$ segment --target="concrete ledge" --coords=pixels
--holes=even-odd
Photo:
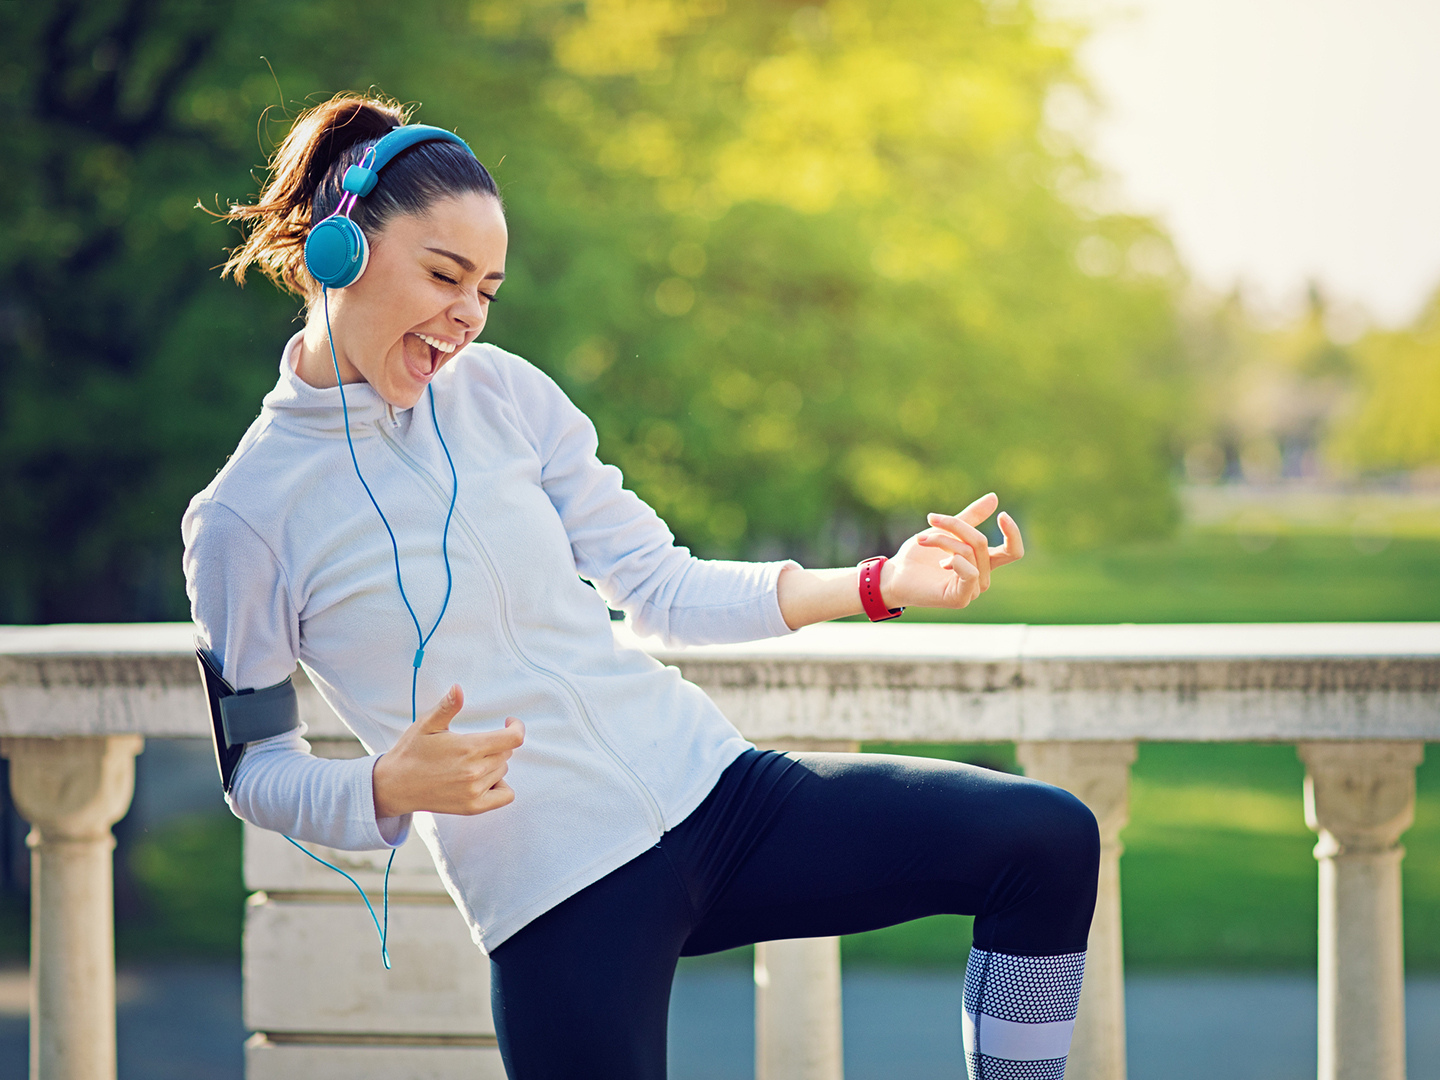
[[[644,649],[703,687],[746,735],[756,740],[809,739],[947,741],[988,740],[1204,740],[1393,739],[1440,740],[1440,623],[1086,626],[864,625],[851,623],[814,626],[789,637],[739,645],[672,649],[633,637],[623,624],[615,624],[618,643]],[[138,733],[161,737],[208,737],[208,725],[195,671],[188,623],[123,626],[0,627],[0,735],[52,736]],[[302,717],[318,739],[350,737],[302,674],[297,679]]]

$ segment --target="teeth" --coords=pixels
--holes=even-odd
[[[446,354],[454,352],[457,346],[451,343],[447,342],[422,334],[415,334],[419,339],[431,346]]]

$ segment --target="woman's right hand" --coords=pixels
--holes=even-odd
[[[372,773],[373,797],[377,819],[397,816],[418,811],[472,816],[504,806],[514,800],[514,793],[504,779],[512,752],[524,742],[524,724],[511,716],[502,730],[470,734],[451,733],[448,726],[463,705],[463,690],[455,684],[435,708],[407,729],[391,749],[378,758]]]

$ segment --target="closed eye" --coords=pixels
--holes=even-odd
[[[439,271],[432,271],[432,276],[436,279],[448,285],[457,285],[458,281],[454,278]],[[488,293],[483,290],[477,290],[479,294],[488,303],[492,303],[497,302],[497,296],[493,293]]]

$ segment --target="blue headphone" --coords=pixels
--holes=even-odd
[[[364,233],[349,216],[359,198],[366,196],[376,187],[379,172],[399,153],[421,142],[433,141],[455,143],[473,155],[469,146],[455,134],[440,128],[417,124],[395,128],[366,150],[359,164],[348,167],[342,182],[344,193],[336,211],[312,228],[305,242],[304,257],[307,270],[318,283],[327,288],[344,288],[358,280],[368,264],[369,250]]]

